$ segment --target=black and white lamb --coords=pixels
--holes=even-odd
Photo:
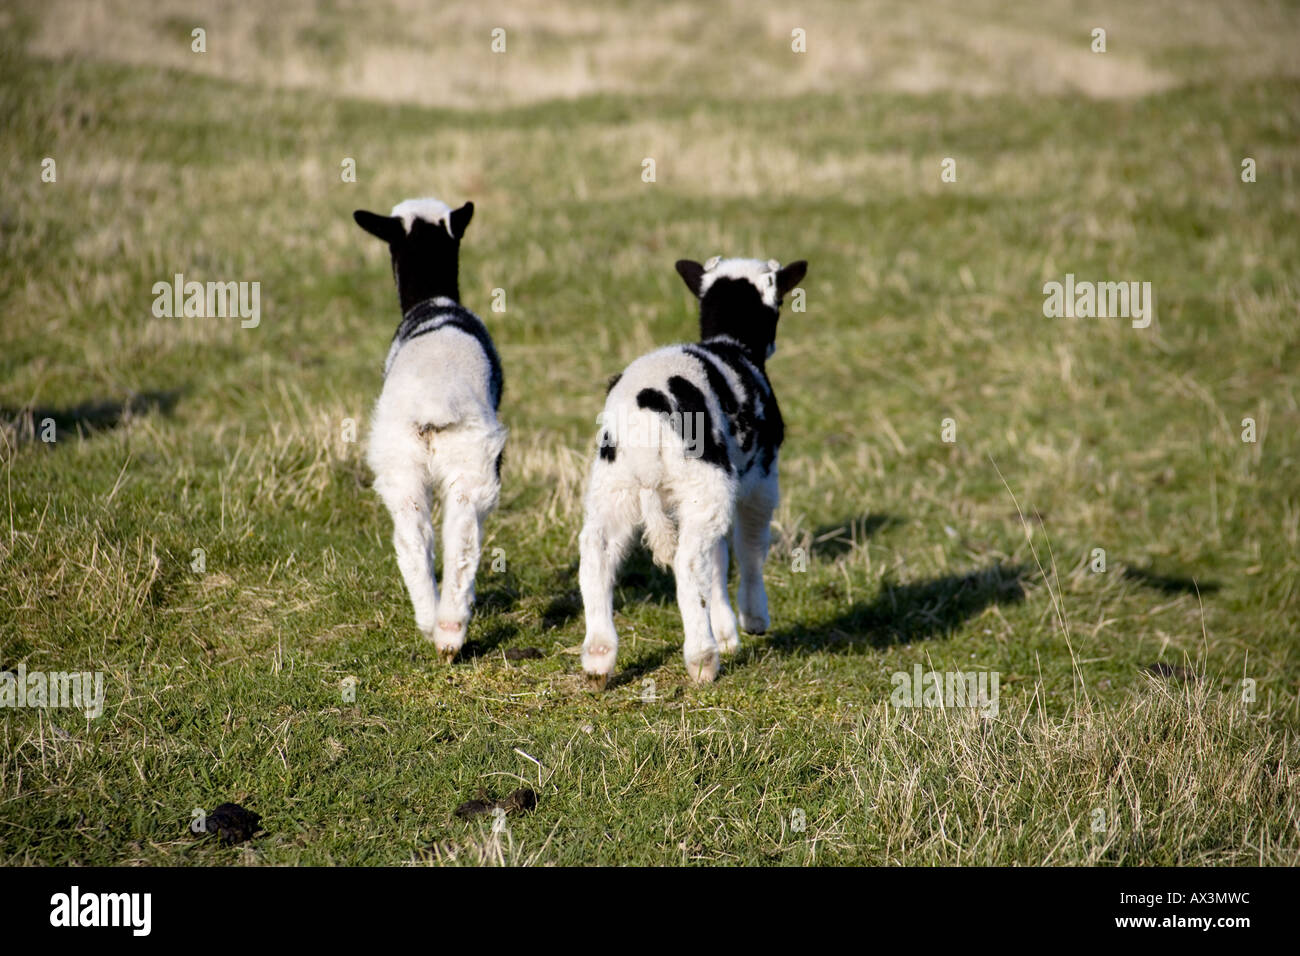
[[[460,241],[473,214],[472,202],[454,210],[436,199],[411,199],[398,204],[389,217],[359,210],[353,216],[359,226],[389,244],[402,315],[385,362],[383,388],[374,410],[366,460],[375,474],[374,486],[393,517],[396,557],[413,605],[417,625],[445,660],[453,659],[464,643],[474,600],[474,580],[481,552],[482,522],[498,503],[500,461],[507,433],[496,417],[502,390],[501,363],[484,323],[459,303],[458,260]],[[431,491],[439,492],[443,510],[443,575],[441,600],[434,575],[435,537],[431,514]]]
[[[586,626],[581,661],[590,683],[602,688],[614,669],[618,643],[613,617],[613,587],[618,566],[639,524],[657,562],[673,569],[684,632],[684,656],[689,675],[699,683],[716,679],[722,655],[739,649],[738,626],[727,596],[728,534],[738,563],[740,625],[749,633],[762,634],[770,624],[762,572],[769,545],[769,521],[779,499],[777,460],[785,428],[764,364],[774,351],[781,299],[805,276],[807,263],[799,260],[782,268],[777,261],[717,258],[705,263],[679,260],[675,267],[700,302],[700,342],[663,348],[637,359],[611,385],[601,418],[600,447],[591,469],[580,541],[580,579]]]

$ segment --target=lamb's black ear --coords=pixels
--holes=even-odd
[[[702,278],[704,271],[704,266],[696,261],[685,259],[680,259],[675,264],[676,269],[694,295],[699,296]]]
[[[458,240],[462,238],[474,212],[474,206],[472,202],[466,202],[463,206],[450,212],[450,225],[453,236]]]
[[[777,288],[779,297],[783,297],[796,287],[806,274],[807,268],[807,262],[803,260],[798,260],[787,265],[777,273]]]
[[[369,233],[390,244],[394,243],[405,235],[405,228],[400,218],[379,215],[365,210],[356,210],[353,214],[354,219],[359,226]]]

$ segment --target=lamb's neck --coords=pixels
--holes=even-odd
[[[700,340],[702,345],[716,345],[739,350],[744,356],[749,361],[761,371],[765,371],[765,365],[766,355],[753,347],[728,334],[716,334]]]
[[[394,276],[398,291],[401,310],[404,315],[412,308],[422,302],[439,297],[449,299],[456,303],[460,302],[459,286],[455,273],[440,276],[425,270],[409,268],[403,272],[398,262],[394,261],[393,266]]]

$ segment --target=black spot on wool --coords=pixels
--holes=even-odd
[[[637,396],[638,407],[667,417],[676,415],[675,429],[684,442],[690,439],[704,443],[699,457],[727,471],[732,471],[725,445],[716,431],[703,393],[690,381],[680,376],[671,376],[667,383],[672,397],[672,401],[659,390],[651,388],[642,389]],[[692,430],[687,423],[687,415],[694,416],[690,420],[692,426],[698,423],[699,427]]]
[[[741,451],[747,453],[752,449],[756,431],[754,418],[752,393],[746,395],[746,403],[743,407],[736,397],[725,375],[719,370],[715,361],[710,357],[710,353],[698,346],[683,346],[684,351],[696,359],[703,368],[710,387],[718,399],[721,408],[727,418]]]
[[[661,392],[655,389],[645,388],[640,391],[637,396],[637,407],[664,415],[672,414],[673,408],[667,397]]]
[[[770,472],[778,450],[784,441],[784,422],[777,402],[761,363],[756,362],[746,349],[726,341],[706,341],[697,346],[687,347],[707,351],[730,367],[740,379],[746,394],[744,403],[737,412],[734,426],[738,441],[747,452],[750,439],[756,439],[758,448],[758,460],[765,472]],[[761,415],[758,406],[759,398],[762,402]]]
[[[704,395],[697,386],[682,376],[671,376],[668,381],[668,387],[676,403],[680,433],[685,442],[690,432],[686,424],[687,416],[693,416],[692,420],[698,424],[694,438],[703,442],[702,459],[730,473],[731,465],[726,447],[715,427]]]
[[[733,417],[739,412],[740,406],[726,378],[718,368],[715,363],[703,350],[696,346],[685,346],[683,350],[695,358],[703,368],[711,389],[717,397],[724,413],[729,417]]]

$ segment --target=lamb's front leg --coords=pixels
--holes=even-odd
[[[434,575],[434,535],[429,507],[429,490],[420,477],[412,475],[401,479],[377,480],[374,486],[389,510],[394,524],[393,542],[399,567],[412,603],[417,626],[427,639],[433,639],[437,614],[438,596]]]
[[[434,640],[440,655],[447,660],[453,659],[464,644],[475,595],[474,584],[481,553],[483,519],[490,510],[490,504],[482,502],[463,480],[459,479],[447,485],[443,508],[444,563],[441,600],[438,610]]]

